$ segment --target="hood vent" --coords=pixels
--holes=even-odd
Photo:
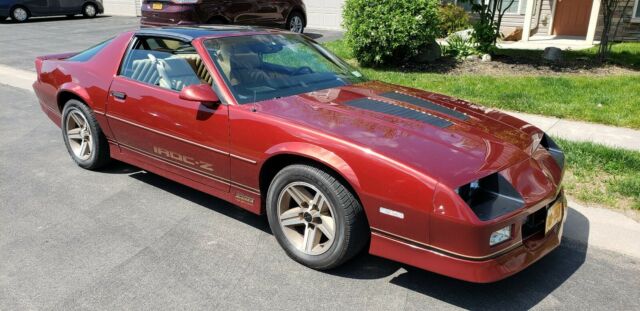
[[[445,119],[432,115],[428,113],[381,101],[368,98],[363,98],[349,101],[342,103],[345,105],[361,109],[385,114],[418,121],[442,128],[445,128],[452,125],[453,123]]]
[[[438,112],[463,121],[469,119],[469,116],[461,112],[439,105],[421,98],[401,93],[395,92],[388,92],[379,95],[393,100],[405,102],[414,105],[427,109]]]

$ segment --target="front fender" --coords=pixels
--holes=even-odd
[[[360,183],[357,176],[351,166],[343,159],[334,153],[322,147],[313,144],[302,142],[289,142],[285,143],[281,143],[273,146],[266,151],[267,159],[271,158],[275,156],[284,154],[291,155],[295,155],[311,159],[319,162],[331,168],[343,177],[357,191],[360,189]]]

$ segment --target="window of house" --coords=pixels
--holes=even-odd
[[[513,0],[513,4],[506,10],[505,14],[525,14],[526,10],[527,0]],[[445,4],[453,4],[458,5],[462,7],[467,11],[471,11],[471,5],[468,1],[458,0],[443,0],[442,3]],[[503,10],[508,7],[512,0],[497,0],[502,2],[502,6]],[[491,0],[484,0],[485,4]],[[476,0],[476,4],[480,2],[480,0]]]
[[[639,0],[635,0],[635,4],[633,12],[633,18],[635,19],[639,19],[640,21],[640,2]]]

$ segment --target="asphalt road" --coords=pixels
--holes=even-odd
[[[132,309],[247,309],[310,310],[353,309],[357,310],[420,309],[506,309],[640,310],[640,260],[593,248],[566,240],[561,247],[528,269],[506,280],[494,284],[480,285],[462,282],[365,254],[360,255],[344,266],[330,272],[318,272],[299,265],[287,257],[271,235],[265,217],[256,216],[215,198],[122,163],[115,163],[98,173],[76,167],[65,150],[59,129],[40,111],[35,96],[28,91],[0,84],[0,310],[47,309]],[[13,24],[0,25],[0,59],[4,64],[29,67],[33,55],[65,51],[83,44],[66,37],[58,39],[69,42],[52,47],[47,44],[56,40],[42,33],[69,21],[55,21],[50,26],[28,30],[33,35],[20,42],[25,50],[6,49],[6,34]],[[578,212],[568,215],[576,222],[585,221]],[[80,36],[96,42],[102,39],[84,34]],[[15,57],[8,64],[6,57]]]
[[[34,60],[36,56],[59,53],[81,51],[125,31],[139,29],[139,19],[134,17],[108,16],[99,16],[93,19],[89,19],[78,17],[71,19],[59,17],[35,18],[24,24],[15,23],[10,20],[0,22],[0,64],[6,65],[25,70],[34,70]],[[321,42],[335,40],[341,36],[340,32],[333,31],[306,29],[306,35]]]

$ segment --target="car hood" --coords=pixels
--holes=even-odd
[[[529,124],[498,111],[477,106],[464,101],[437,94],[380,82],[373,81],[359,84],[322,90],[254,104],[257,111],[328,134],[370,150],[374,155],[378,154],[424,173],[451,187],[457,187],[476,179],[483,177],[530,158],[531,154],[541,137],[541,131]],[[411,97],[428,102],[429,106],[412,104]],[[389,93],[403,94],[403,100],[388,98]],[[416,112],[435,122],[426,122],[420,118],[416,119]],[[377,109],[387,107],[392,109]]]

